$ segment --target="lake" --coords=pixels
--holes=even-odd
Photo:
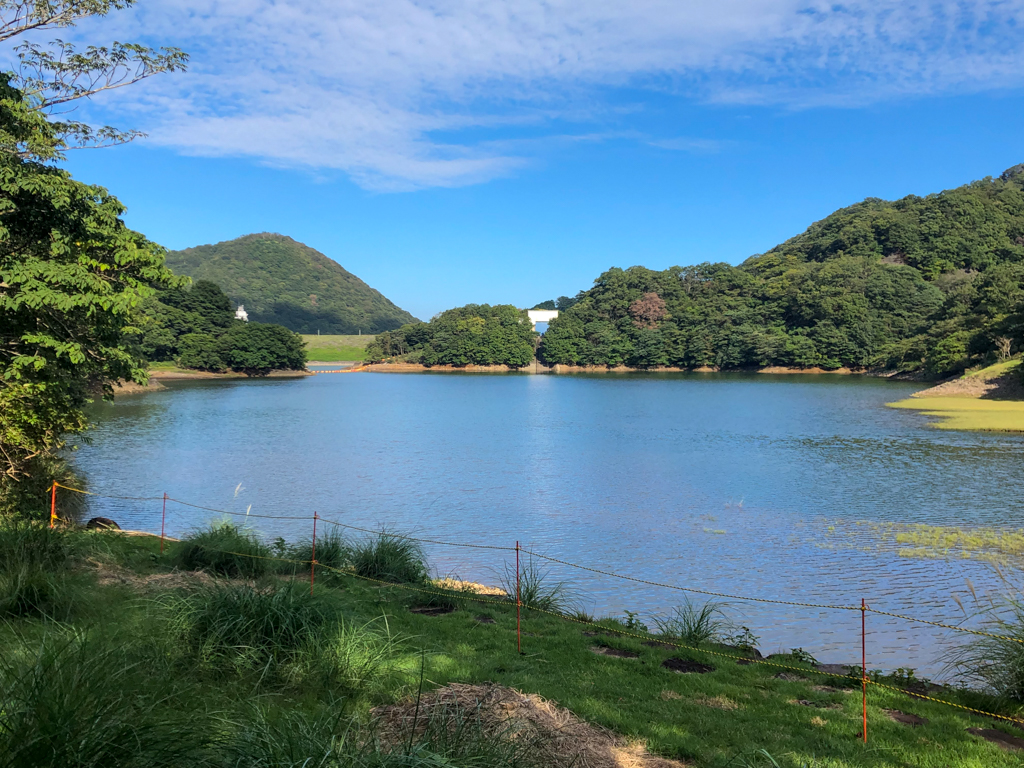
[[[921,414],[884,407],[922,387],[866,377],[723,374],[531,375],[351,373],[295,379],[168,383],[168,389],[93,407],[97,427],[75,458],[96,493],[125,496],[169,496],[199,505],[239,513],[312,516],[314,512],[357,526],[392,529],[447,541],[513,546],[517,540],[543,554],[640,578],[717,592],[802,602],[860,605],[941,621],[963,617],[952,596],[997,589],[1000,579],[992,565],[976,559],[908,557],[877,532],[885,522],[1024,528],[1024,437],[934,430]],[[800,646],[825,662],[860,662],[860,613],[729,600],[728,614],[758,635],[763,653]],[[914,667],[920,675],[939,676],[938,656],[951,637],[944,629],[868,614],[868,668]],[[645,622],[682,602],[681,592],[555,566],[552,576],[572,582],[590,611],[599,616],[637,612]],[[430,545],[427,552],[437,573],[495,584],[506,553]],[[112,517],[123,527],[159,532],[161,503],[95,498],[89,512]],[[178,535],[215,517],[208,511],[169,504],[168,535]],[[249,518],[263,536],[293,539],[311,534],[311,523]]]

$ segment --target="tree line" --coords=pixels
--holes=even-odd
[[[1024,347],[1024,165],[1017,165],[1001,175],[928,197],[912,196],[893,203],[875,199],[842,209],[785,243],[738,266],[713,262],[655,272],[642,267],[608,270],[575,299],[544,303],[561,309],[540,343],[538,355],[547,364],[731,369],[768,366],[877,368],[936,376],[947,376],[979,363],[1007,358]]]
[[[367,347],[367,361],[380,362],[399,359],[428,366],[505,365],[514,368],[524,367],[533,361],[537,336],[526,312],[511,305],[481,305],[472,304],[440,313],[429,322],[408,324],[393,331],[378,334]]]

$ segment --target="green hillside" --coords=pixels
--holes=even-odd
[[[737,266],[707,263],[658,271],[637,267],[608,270],[574,299],[558,299],[561,315],[551,323],[538,353],[545,362],[562,364],[741,368],[769,366],[883,368],[945,376],[977,363],[1005,358],[1024,347],[1024,165],[1017,165],[1000,175],[926,197],[911,196],[892,202],[872,198],[833,213],[790,240]]]
[[[244,304],[250,320],[266,323],[278,323],[298,333],[348,334],[384,332],[416,319],[325,255],[286,236],[270,233],[248,235],[234,240],[170,252],[167,257],[167,265],[177,273],[218,284],[235,304]]]

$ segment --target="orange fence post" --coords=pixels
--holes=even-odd
[[[54,481],[51,490],[51,504],[50,527],[51,529],[55,527],[56,515],[56,493],[58,485],[56,481]]]
[[[318,515],[314,511],[313,522],[313,532],[311,558],[310,587],[310,594],[313,595],[315,575],[315,568],[316,560],[315,556],[316,536],[316,528]]]
[[[861,612],[862,616],[862,693],[863,715],[863,740],[866,745],[868,739],[867,734],[867,698],[866,694],[867,686],[866,663],[866,605],[864,599],[862,598]]]
[[[162,512],[161,529],[160,550],[161,556],[164,552],[165,528],[166,506],[167,496],[166,491],[163,495],[163,505]]]
[[[520,587],[520,547],[518,539],[516,545],[516,597],[517,619],[517,644],[518,652],[522,655],[521,634],[520,626],[521,624],[521,610]]]

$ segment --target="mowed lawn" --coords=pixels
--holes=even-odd
[[[305,343],[308,360],[323,362],[363,361],[365,354],[365,347],[373,340],[374,336],[369,334],[357,335],[327,335],[303,334],[302,338]]]
[[[929,397],[927,398],[910,398],[889,404],[893,408],[918,410],[927,416],[936,417],[940,419],[932,425],[942,429],[1018,432],[1024,432],[1024,401],[990,400],[965,397]]]

